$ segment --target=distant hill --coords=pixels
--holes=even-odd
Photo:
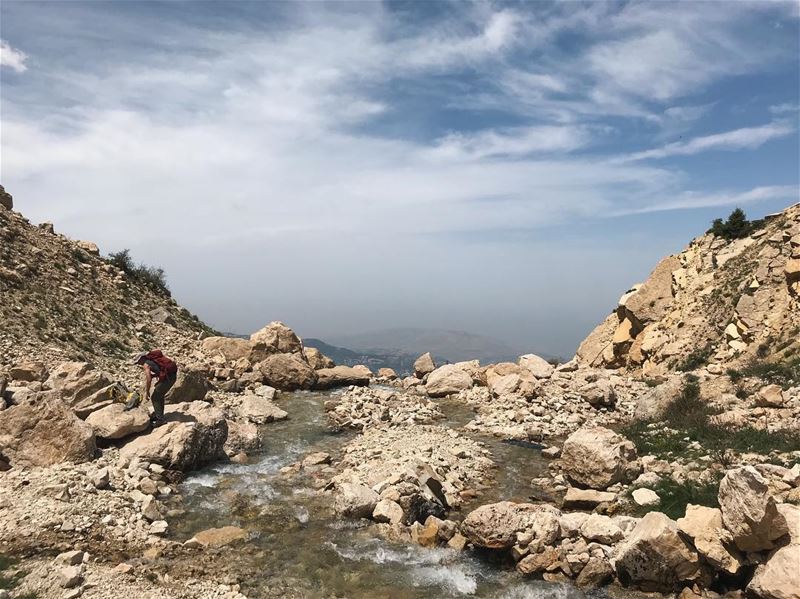
[[[321,340],[313,338],[303,338],[304,347],[312,347],[317,349],[340,365],[354,366],[360,364],[368,366],[374,371],[384,367],[393,369],[400,375],[412,373],[413,364],[418,356],[402,352],[388,351],[369,352],[352,350],[331,345]]]
[[[396,328],[357,334],[336,336],[329,341],[334,344],[350,348],[354,351],[375,354],[408,354],[415,358],[428,350],[441,361],[457,362],[465,360],[478,359],[484,364],[505,361],[514,361],[522,352],[517,348],[512,347],[499,340],[462,331],[435,329],[407,328]]]

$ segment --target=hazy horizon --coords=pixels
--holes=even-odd
[[[53,221],[58,232],[99,243],[103,254],[129,247],[134,259],[163,267],[176,300],[220,330],[247,333],[274,319],[284,321],[302,336],[326,340],[369,331],[407,327],[449,329],[492,337],[525,351],[568,357],[629,286],[644,279],[661,257],[677,251],[738,205],[754,219],[799,201],[800,10],[796,2],[678,3],[357,2],[349,3],[2,2],[0,181],[15,198],[15,207],[34,222]]]

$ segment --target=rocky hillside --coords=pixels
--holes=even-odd
[[[693,240],[681,253],[663,259],[644,283],[635,285],[623,294],[614,310],[580,345],[576,356],[582,362],[595,367],[640,369],[647,374],[659,374],[669,370],[691,370],[707,365],[713,370],[769,357],[773,360],[792,360],[800,350],[800,204],[796,204],[779,213],[767,217],[746,237],[730,240],[710,232]]]
[[[11,210],[13,203],[10,195],[1,189],[0,219],[0,368],[27,360],[36,360],[51,365],[68,360],[88,361],[109,368],[135,351],[148,347],[162,347],[181,357],[188,342],[209,331],[208,327],[174,301],[164,290],[141,278],[125,272],[102,257],[95,243],[72,240],[56,232],[51,224],[33,225],[20,214]]]

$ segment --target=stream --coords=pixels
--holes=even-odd
[[[235,552],[243,592],[250,597],[302,597],[393,598],[468,597],[581,599],[586,595],[574,586],[522,579],[509,563],[496,564],[472,551],[458,552],[448,548],[426,549],[415,545],[397,544],[378,538],[365,521],[340,520],[332,513],[330,499],[314,491],[325,483],[331,473],[296,477],[281,476],[279,470],[313,451],[327,451],[336,458],[340,449],[356,433],[330,433],[322,404],[331,394],[313,393],[285,394],[279,404],[291,414],[288,420],[267,425],[263,451],[250,465],[219,464],[194,474],[183,482],[184,514],[172,521],[174,537],[183,541],[203,529],[233,525],[248,530],[249,540],[228,550]],[[477,437],[488,446],[498,467],[494,483],[471,507],[504,499],[525,501],[531,489],[530,480],[547,470],[546,460],[534,449],[504,443],[494,438]],[[472,412],[463,405],[442,404],[447,426],[460,427],[471,418]],[[468,510],[449,516],[459,521]]]

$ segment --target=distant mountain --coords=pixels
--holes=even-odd
[[[400,375],[412,373],[413,364],[418,356],[402,352],[390,351],[367,352],[361,351],[354,351],[346,348],[334,346],[316,338],[303,338],[304,347],[312,347],[317,349],[340,365],[354,366],[360,364],[366,365],[374,371],[384,367],[393,369]]]
[[[465,360],[478,359],[483,364],[516,360],[522,352],[517,348],[512,347],[499,340],[462,331],[413,328],[396,328],[357,334],[337,336],[329,340],[334,344],[350,348],[354,351],[375,354],[394,355],[407,354],[415,358],[428,350],[441,361],[457,362]]]

